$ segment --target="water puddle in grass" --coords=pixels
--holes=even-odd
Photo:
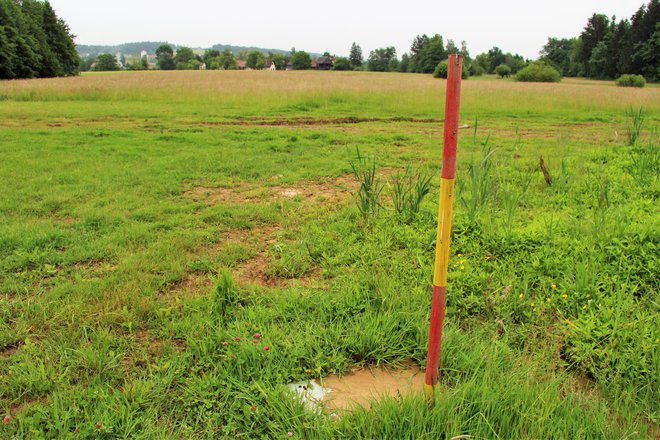
[[[372,401],[376,401],[386,398],[396,398],[413,393],[419,393],[423,392],[424,374],[417,365],[411,362],[398,369],[371,366],[354,370],[343,376],[332,375],[319,380],[320,384],[315,381],[296,383],[287,386],[312,409],[322,408],[338,415],[343,411],[348,411],[358,406],[369,408]]]

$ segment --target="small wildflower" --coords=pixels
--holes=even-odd
[[[551,287],[553,288],[551,289],[556,289],[557,288],[556,284],[553,283]]]
[[[464,266],[460,266],[460,270],[465,270],[465,267]]]
[[[95,423],[95,427],[96,429],[100,429],[102,426],[101,422],[98,421]]]
[[[568,295],[567,294],[563,294],[562,297],[566,299],[567,297],[568,299]]]
[[[6,425],[11,423],[12,421],[12,416],[10,415],[5,415],[3,419],[3,424],[5,424]]]
[[[531,307],[535,307],[535,303],[531,303]]]
[[[235,336],[234,341],[239,342],[240,342],[240,337],[236,337]]]
[[[524,298],[524,294],[522,293],[520,293],[519,298],[522,299]]]
[[[457,254],[458,257],[462,257],[462,254],[458,253],[460,254]]]
[[[548,304],[549,303],[551,302],[551,298],[549,296],[547,299]]]
[[[262,335],[260,335],[262,334],[258,332],[254,334],[254,339],[260,339]]]
[[[294,436],[293,435],[293,432],[289,431],[288,433],[287,431],[287,436],[290,437]]]
[[[253,406],[250,406],[250,411],[252,412],[256,412],[257,408],[255,405],[251,405]]]
[[[270,349],[270,347],[268,346],[264,346],[264,350],[267,351],[271,350]]]
[[[583,309],[587,309],[587,305],[585,305],[587,304],[583,305]]]
[[[229,346],[229,342],[228,341],[224,341],[223,344],[224,347]]]
[[[80,431],[78,427],[76,427],[73,432],[76,434],[78,434]]]
[[[259,342],[259,339],[253,339],[253,343],[256,344],[260,343]]]
[[[460,260],[460,263],[458,263],[462,265],[466,262],[464,260]]]

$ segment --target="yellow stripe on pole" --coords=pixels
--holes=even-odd
[[[447,282],[447,277],[449,253],[450,238],[452,218],[452,212],[454,193],[454,185],[455,179],[448,179],[442,178],[441,182],[439,212],[438,219],[439,217],[437,236],[434,275],[434,285],[442,287],[446,286]]]

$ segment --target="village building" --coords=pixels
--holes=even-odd
[[[274,61],[272,60],[267,60],[265,64],[264,70],[269,70],[273,71],[277,70],[277,68]]]
[[[334,64],[334,57],[326,56],[320,56],[322,57],[318,57],[315,61],[316,65],[316,67],[314,67],[314,61],[313,64],[313,68],[315,68],[319,70],[331,70]]]
[[[237,60],[236,63],[237,69],[240,70],[246,70],[247,66],[247,61],[243,60]]]

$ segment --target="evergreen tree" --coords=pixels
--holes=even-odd
[[[599,43],[605,39],[609,32],[609,21],[608,17],[602,14],[594,14],[588,21],[587,25],[579,37],[582,43],[578,56],[578,62],[582,63],[582,68],[585,76],[591,77],[593,74],[590,65],[590,61],[593,51]]]
[[[19,2],[12,0],[0,0],[0,79],[44,77],[74,75],[79,72],[80,61],[75,49],[73,38],[65,22],[58,18],[49,3],[35,0],[23,0]]]
[[[353,67],[361,67],[363,64],[363,57],[362,50],[360,46],[354,42],[353,42],[350,50],[350,54],[349,56],[350,62]]]

